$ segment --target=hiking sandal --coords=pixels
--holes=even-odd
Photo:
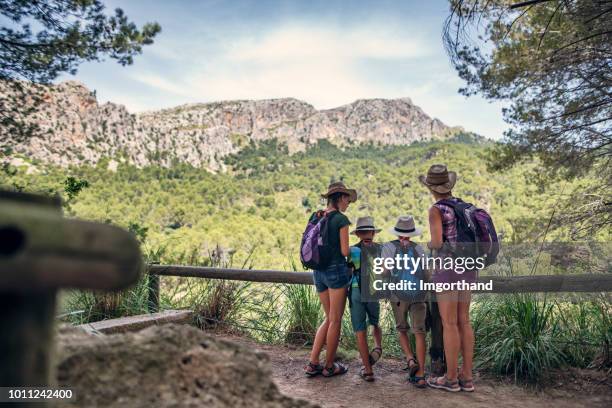
[[[423,376],[411,376],[413,377],[409,377],[409,382],[413,384],[414,386],[418,388],[423,389],[427,387],[427,382],[425,377]]]
[[[323,368],[322,373],[323,377],[331,377],[344,374],[348,371],[347,367],[340,363],[334,362],[332,366]]]
[[[370,365],[373,365],[381,358],[382,354],[382,348],[380,347],[375,347],[369,354],[369,361]]]
[[[432,377],[427,380],[427,384],[432,388],[439,389],[451,392],[458,392],[462,390],[459,385],[458,380],[453,381],[449,381],[446,375],[439,377]],[[440,383],[440,379],[444,380]]]
[[[458,380],[461,391],[468,392],[474,392],[474,390],[473,379],[464,379],[458,378]]]
[[[374,374],[373,372],[369,373],[366,373],[365,370],[365,366],[362,366],[359,373],[360,377],[364,379],[365,381],[369,382],[373,382],[375,378],[374,379]]]
[[[409,359],[407,359],[406,365],[407,366],[403,368],[404,371],[408,371],[410,377],[414,377],[417,371],[419,370],[420,366],[417,360],[413,357]]]
[[[313,377],[323,373],[323,366],[319,364],[314,364],[310,361],[307,366],[304,367],[305,374],[309,377]]]

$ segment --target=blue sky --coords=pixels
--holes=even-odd
[[[343,105],[360,98],[388,98],[409,97],[426,112],[449,125],[457,125],[492,138],[500,137],[505,128],[499,104],[486,101],[479,97],[465,98],[456,92],[463,85],[448,60],[441,42],[442,24],[448,12],[447,2],[443,0],[413,1],[249,1],[245,0],[227,1],[160,1],[146,0],[114,1],[104,1],[109,11],[120,6],[137,25],[156,20],[163,28],[152,46],[147,46],[132,66],[122,67],[112,61],[82,64],[76,77],[64,76],[60,79],[76,79],[96,90],[99,100],[123,104],[132,112],[164,108],[186,103],[238,99],[255,99],[293,97],[309,102],[319,109]]]

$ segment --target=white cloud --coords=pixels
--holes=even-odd
[[[233,39],[222,46],[216,43],[215,48],[223,50],[217,55],[211,55],[204,50],[192,50],[188,55],[184,55],[185,73],[181,78],[170,78],[154,72],[134,74],[133,79],[159,90],[187,97],[192,100],[206,101],[236,99],[259,99],[289,96],[304,100],[320,108],[327,108],[350,102],[359,98],[381,96],[379,87],[372,85],[359,69],[359,62],[366,60],[396,60],[426,56],[430,49],[417,35],[389,28],[381,24],[376,26],[364,24],[358,28],[297,25],[285,25],[256,36]],[[177,50],[166,51],[158,50],[157,55],[178,56]]]
[[[335,107],[362,98],[386,98],[409,97],[427,113],[440,119],[450,125],[458,125],[491,137],[500,136],[503,128],[499,104],[490,104],[478,97],[466,99],[455,91],[463,84],[446,59],[439,38],[415,26],[395,26],[386,22],[365,21],[349,26],[298,23],[286,24],[263,31],[236,34],[232,39],[217,36],[217,41],[204,41],[195,44],[193,38],[175,43],[164,41],[151,48],[151,55],[162,64],[151,63],[129,74],[130,80],[145,84],[151,91],[113,100],[127,105],[130,110],[157,109],[187,102],[203,102],[236,99],[260,99],[286,97],[294,97],[312,104],[319,109]]]
[[[227,56],[229,60],[238,62],[253,61],[264,63],[282,62],[287,60],[300,61],[306,61],[314,59],[351,60],[358,58],[396,59],[420,57],[428,55],[428,49],[417,36],[391,30],[385,27],[365,25],[360,28],[341,28],[302,26],[295,26],[287,25],[267,33],[261,38],[250,38],[244,39],[232,45]]]
[[[131,78],[136,81],[140,82],[151,87],[162,91],[184,96],[189,96],[190,92],[189,88],[175,79],[167,78],[151,73],[143,74],[140,73],[131,75]]]

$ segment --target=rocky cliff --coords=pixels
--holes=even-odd
[[[159,111],[131,114],[123,106],[112,103],[98,104],[95,94],[78,82],[68,81],[45,89],[35,113],[28,117],[27,121],[39,125],[33,135],[18,143],[6,129],[0,128],[0,149],[12,152],[10,156],[20,155],[63,166],[80,163],[95,163],[104,157],[128,161],[139,166],[150,164],[170,165],[175,161],[186,162],[196,166],[217,170],[221,165],[222,157],[237,151],[250,142],[274,138],[287,143],[291,151],[299,150],[319,139],[326,139],[336,144],[371,142],[385,144],[407,144],[417,141],[444,137],[454,131],[437,119],[432,119],[407,98],[358,100],[350,104],[327,110],[317,110],[307,103],[291,98],[263,100],[242,100],[184,105]],[[5,86],[3,98],[8,93]]]

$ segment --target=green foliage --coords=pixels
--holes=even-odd
[[[145,242],[147,236],[148,228],[146,227],[141,226],[140,224],[131,222],[128,226],[127,228],[137,239],[141,244]]]
[[[257,246],[250,259],[255,269],[279,269],[292,268],[288,260],[297,253],[302,231],[310,212],[325,205],[319,194],[325,191],[330,180],[343,178],[346,184],[357,189],[359,198],[346,212],[353,222],[358,216],[371,215],[384,230],[377,239],[386,240],[392,238],[386,231],[400,214],[412,214],[425,233],[421,240],[428,240],[427,211],[433,198],[417,179],[432,163],[445,163],[460,174],[455,194],[489,210],[506,240],[539,240],[554,209],[558,215],[564,213],[558,207],[560,184],[544,188],[528,182],[535,164],[528,163],[503,173],[492,173],[487,170],[485,162],[491,143],[472,139],[459,142],[454,140],[419,143],[408,146],[382,146],[360,145],[341,149],[323,140],[306,151],[290,155],[274,140],[233,156],[228,162],[231,166],[226,173],[214,174],[182,163],[170,168],[154,166],[139,168],[121,163],[116,172],[108,171],[104,165],[63,168],[35,164],[38,174],[24,166],[0,173],[0,186],[47,194],[64,190],[64,181],[70,176],[78,186],[79,180],[87,180],[89,187],[81,190],[71,201],[70,215],[126,227],[138,225],[138,230],[146,231],[146,250],[165,249],[161,262],[190,257],[193,251],[196,258],[205,258],[219,246],[231,252],[236,264],[240,265]],[[569,184],[568,188],[589,189],[590,179],[581,179]],[[548,238],[564,238],[570,234],[567,230],[560,229],[548,233]],[[276,170],[268,169],[257,157],[276,163]],[[243,153],[246,162],[252,162],[254,167],[242,168]]]
[[[318,295],[313,285],[284,285],[283,288],[284,300],[285,300],[283,309],[287,317],[287,325],[285,329],[285,341],[294,344],[308,344],[312,341],[317,330],[323,319],[323,313]]]
[[[612,79],[603,73],[612,63],[612,32],[610,28],[610,16],[612,11],[606,2],[587,0],[553,0],[528,2],[516,8],[509,7],[509,1],[450,0],[452,11],[445,24],[444,42],[452,61],[467,86],[459,91],[466,95],[479,94],[489,99],[507,101],[504,116],[510,128],[505,134],[505,141],[495,149],[489,159],[490,168],[500,170],[537,157],[543,168],[533,174],[544,184],[558,177],[569,179],[589,174],[599,180],[587,195],[583,189],[573,192],[563,204],[567,209],[566,224],[582,223],[575,236],[587,237],[594,232],[609,229],[612,224],[611,194],[612,167],[610,163],[612,152],[610,141],[612,122],[610,93],[612,89]]]
[[[72,176],[68,176],[64,182],[64,191],[67,195],[69,200],[73,199],[85,188],[89,187],[89,184],[87,180],[78,180]]]
[[[557,302],[558,316],[561,327],[562,340],[560,340],[567,363],[579,367],[588,367],[604,369],[609,369],[612,365],[611,351],[612,337],[611,305],[608,298],[601,294],[599,297],[583,299],[578,298],[569,302]]]
[[[93,292],[76,290],[63,293],[62,298],[62,307],[66,319],[72,323],[78,324],[120,317],[147,313],[148,291],[146,279],[142,279],[133,287],[120,292],[110,293]]]
[[[491,369],[495,373],[503,375],[510,374],[517,380],[524,379],[531,381],[537,381],[549,369],[561,367],[565,362],[563,350],[558,341],[561,336],[561,328],[554,312],[556,306],[550,302],[537,300],[533,294],[513,294],[496,299],[487,298],[474,304],[474,326],[475,336],[478,340],[475,354],[481,366]]]
[[[35,120],[29,119],[36,111],[48,93],[48,89],[39,85],[49,83],[63,73],[75,74],[80,63],[90,61],[101,61],[105,56],[115,60],[122,65],[132,64],[134,56],[142,53],[142,47],[153,43],[153,38],[162,30],[157,23],[147,23],[139,28],[118,8],[114,10],[114,15],[107,15],[101,0],[52,0],[42,1],[2,0],[0,4],[0,14],[3,18],[3,25],[0,29],[0,96],[0,125],[12,144],[31,136],[40,129]]]
[[[84,61],[97,61],[105,54],[122,65],[130,65],[133,61],[133,56],[141,53],[143,45],[151,44],[161,29],[157,23],[147,23],[140,29],[128,19],[121,9],[117,8],[112,17],[104,14],[104,6],[100,0],[79,0],[25,1],[9,0],[0,3],[0,14],[14,24],[0,28],[0,55],[2,55],[0,66],[0,79],[26,79],[36,82],[49,82],[64,72],[75,73],[77,65]]]
[[[610,367],[610,342],[612,338],[612,327],[610,320],[610,302],[604,298],[568,300],[558,299],[554,301],[531,294],[511,294],[513,295],[483,296],[477,297],[472,307],[472,316],[476,342],[475,354],[478,367],[500,375],[512,375],[516,381],[540,382],[550,369],[561,368],[570,365],[576,367]]]

